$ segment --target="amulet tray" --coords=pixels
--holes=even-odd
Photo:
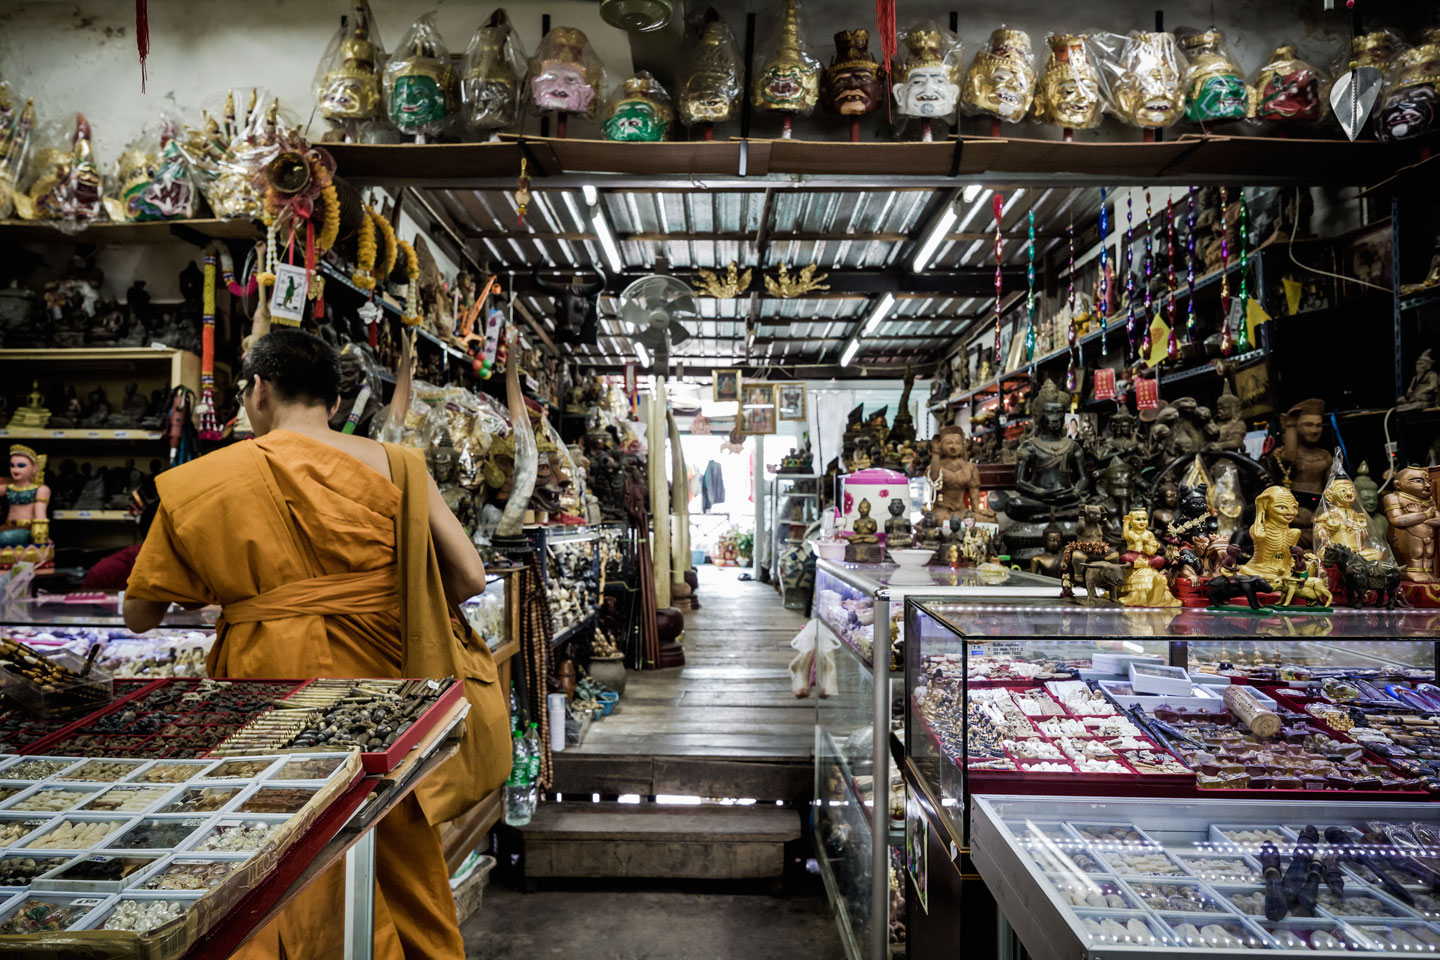
[[[151,681],[17,751],[29,755],[98,756],[156,758],[205,758],[226,755],[225,741],[253,722],[264,725],[266,717],[282,718],[287,712],[277,702],[291,699],[320,681],[312,679],[229,679],[168,678]],[[385,748],[360,753],[366,774],[387,774],[463,696],[463,685],[448,679],[408,681],[421,686],[429,704],[393,736]],[[287,747],[250,745],[244,751],[250,753],[312,752],[345,748],[316,744]]]

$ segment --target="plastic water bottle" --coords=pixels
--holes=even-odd
[[[537,723],[531,721],[527,726],[524,739],[527,752],[527,774],[529,793],[529,803],[532,814],[538,802],[540,770],[542,754]]]
[[[513,826],[524,826],[530,822],[535,806],[535,798],[530,774],[531,764],[526,743],[521,731],[517,729],[513,736],[512,771],[504,786],[505,809],[503,818],[507,824]]]

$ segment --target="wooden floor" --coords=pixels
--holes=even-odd
[[[784,609],[777,591],[765,584],[738,580],[739,569],[701,566],[697,598],[702,608],[685,613],[684,668],[630,673],[620,705],[612,715],[592,725],[583,744],[557,755],[557,789],[608,793],[697,793],[703,796],[787,798],[809,783],[814,737],[815,701],[792,696],[788,665],[794,654],[788,643],[806,622],[802,613]],[[756,783],[757,777],[770,779],[770,793]]]

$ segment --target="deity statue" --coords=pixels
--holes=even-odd
[[[12,428],[42,428],[47,425],[51,417],[51,412],[45,405],[45,398],[39,389],[38,379],[32,382],[32,390],[27,396],[27,401],[26,405],[18,407],[11,417],[8,425]]]
[[[1183,61],[1173,34],[1164,32],[1131,31],[1119,52],[1119,78],[1114,82],[1111,109],[1122,121],[1141,128],[1159,128],[1171,126],[1181,117],[1185,104],[1185,92],[1180,71]]]
[[[322,63],[323,71],[315,92],[318,110],[323,117],[346,130],[347,139],[354,139],[356,123],[378,117],[382,99],[378,65],[384,57],[371,37],[372,18],[367,0],[355,0],[350,17],[344,20]]]
[[[14,191],[13,198],[15,211],[21,219],[33,220],[46,219],[91,220],[104,214],[102,176],[93,156],[90,125],[83,114],[78,114],[69,152],[58,148],[43,152],[35,158],[33,168],[41,171],[27,191]]]
[[[845,117],[855,117],[874,112],[883,101],[883,86],[881,82],[881,66],[868,52],[869,31],[860,29],[835,33],[836,54],[824,75],[823,103],[828,110]]]
[[[1368,462],[1362,460],[1356,470],[1356,475],[1353,481],[1357,492],[1357,502],[1362,510],[1366,512],[1372,537],[1377,543],[1388,543],[1388,521],[1384,511],[1380,506],[1380,497],[1379,488],[1371,475]]]
[[[426,14],[412,23],[410,29],[384,68],[383,89],[387,115],[394,126],[406,135],[421,135],[438,133],[455,110],[452,94],[454,78],[448,51],[433,21],[433,14]]]
[[[958,41],[934,24],[926,23],[910,28],[901,39],[906,56],[894,73],[892,89],[899,116],[942,119],[953,115],[961,91],[956,79],[960,51]]]
[[[1065,415],[1069,408],[1069,395],[1048,379],[1032,404],[1034,434],[1022,440],[1016,451],[1016,491],[1009,496],[1003,509],[1013,520],[1024,520],[1054,509],[1072,513],[1089,487],[1080,444],[1065,433]]]
[[[936,502],[933,508],[936,519],[943,523],[953,516],[973,516],[985,520],[994,520],[995,513],[981,505],[979,471],[974,462],[967,458],[967,439],[963,429],[954,425],[941,428],[932,442],[932,461],[926,475],[936,486]]]
[[[1041,553],[1031,557],[1028,571],[1057,579],[1061,578],[1062,566],[1062,554],[1064,546],[1064,533],[1058,525],[1050,523],[1042,531],[1043,545]]]
[[[992,32],[987,42],[977,53],[966,75],[961,100],[971,111],[992,115],[1008,122],[1017,122],[1024,118],[1032,103],[1036,77],[1034,56],[1029,35],[1023,31],[1001,28]]]
[[[1389,524],[1388,539],[1395,557],[1404,567],[1403,574],[1404,580],[1420,583],[1433,583],[1440,579],[1436,566],[1436,545],[1440,530],[1440,512],[1437,508],[1430,473],[1425,468],[1412,466],[1401,469],[1395,474],[1392,492],[1385,495],[1381,501]]]
[[[869,515],[872,508],[868,498],[862,498],[857,507],[859,515],[852,523],[853,534],[848,538],[846,548],[846,561],[856,563],[884,562],[885,550],[878,537],[878,522]]]
[[[1179,606],[1181,601],[1171,595],[1168,583],[1162,571],[1167,561],[1161,553],[1159,540],[1149,528],[1148,518],[1144,509],[1138,508],[1126,514],[1122,526],[1124,550],[1120,555],[1120,562],[1125,566],[1120,601],[1126,606]]]
[[[1296,525],[1302,532],[1302,545],[1308,545],[1314,510],[1329,475],[1333,459],[1332,453],[1320,445],[1324,427],[1324,405],[1322,400],[1312,398],[1297,404],[1281,417],[1284,444],[1275,450],[1273,455],[1285,479],[1285,485],[1301,497]]]
[[[1243,119],[1249,111],[1249,91],[1237,63],[1226,48],[1223,32],[1213,26],[1210,30],[1183,35],[1179,41],[1187,63],[1183,81],[1185,96],[1185,119],[1197,123]]]
[[[932,509],[924,509],[922,513],[922,518],[917,526],[916,533],[919,546],[928,549],[934,549],[939,547],[943,533],[942,528]]]
[[[588,37],[580,30],[567,27],[554,27],[545,35],[529,65],[529,80],[532,106],[538,111],[552,110],[564,113],[592,113],[603,78],[603,66],[589,44]]]
[[[1325,488],[1320,509],[1315,515],[1313,532],[1316,555],[1323,556],[1326,548],[1332,544],[1342,545],[1371,561],[1379,561],[1386,556],[1381,542],[1372,537],[1368,515],[1356,508],[1358,493],[1354,482],[1342,473],[1338,473]]]
[[[891,499],[887,508],[891,518],[886,521],[886,548],[898,549],[911,547],[913,543],[912,528],[908,518],[909,510],[908,499],[897,497]]]
[[[1131,510],[1131,496],[1133,477],[1132,468],[1122,459],[1114,458],[1106,465],[1099,478],[1099,489],[1104,495],[1100,502],[1105,511],[1107,539],[1117,543],[1122,540],[1122,530],[1124,519]]]
[[[602,127],[605,139],[615,141],[658,142],[666,139],[675,117],[667,92],[648,71],[639,71],[636,75],[624,81],[613,94],[605,110],[606,115]]]
[[[1157,503],[1152,509],[1150,515],[1150,525],[1152,529],[1164,531],[1174,521],[1180,502],[1180,490],[1178,484],[1168,481],[1160,485],[1157,491]]]
[[[8,482],[0,485],[0,495],[4,496],[7,506],[5,522],[0,528],[0,569],[7,569],[19,562],[30,562],[41,568],[52,566],[54,549],[49,537],[48,513],[51,491],[44,478],[46,458],[24,444],[12,444],[9,454]]]
[[[686,69],[682,76],[677,100],[680,120],[688,126],[719,123],[732,119],[738,114],[742,95],[739,60],[733,36],[728,25],[712,7],[706,11],[697,43],[687,50],[684,62]]]
[[[1377,108],[1375,125],[1378,138],[1385,141],[1407,139],[1424,136],[1440,128],[1440,47],[1440,33],[1432,30],[1428,38],[1423,38],[1420,44],[1402,53],[1395,61],[1388,74],[1382,105]]]
[[[1034,94],[1034,117],[1041,122],[1069,129],[1088,129],[1098,126],[1102,119],[1102,102],[1098,75],[1086,49],[1083,35],[1051,34],[1046,38],[1050,53]]]
[[[1290,577],[1295,565],[1295,551],[1302,532],[1291,526],[1300,511],[1300,506],[1291,491],[1282,486],[1270,486],[1255,498],[1255,519],[1250,528],[1253,552],[1251,560],[1239,567],[1239,572],[1245,575],[1262,577],[1273,589],[1278,589],[1286,577]]]
[[[1220,421],[1217,425],[1217,437],[1210,445],[1211,449],[1234,451],[1239,452],[1243,450],[1245,434],[1249,431],[1241,415],[1241,401],[1232,391],[1230,381],[1226,378],[1221,394],[1216,403]]]
[[[65,405],[62,414],[49,416],[48,426],[52,428],[74,428],[79,426],[80,420],[84,417],[83,408],[79,399],[77,389],[73,383],[67,383],[64,389],[64,401]]]
[[[1256,119],[1280,121],[1303,120],[1318,120],[1324,115],[1325,109],[1323,82],[1317,70],[1299,58],[1296,47],[1288,44],[1276,48],[1270,59],[1258,72],[1255,83],[1257,101],[1253,115]]]
[[[796,0],[786,0],[784,16],[780,28],[778,48],[773,57],[766,61],[756,75],[752,91],[752,104],[757,109],[789,116],[807,116],[817,104],[821,69],[819,61],[809,54],[801,34],[800,16]]]
[[[521,100],[521,83],[525,73],[525,54],[519,38],[505,10],[497,8],[473,36],[462,60],[460,92],[464,119],[472,129],[484,131],[493,131],[510,127],[519,119]]]
[[[1432,351],[1427,348],[1418,357],[1415,364],[1415,373],[1406,391],[1397,401],[1397,410],[1411,410],[1428,408],[1436,405],[1437,397],[1440,393],[1440,373],[1435,372]]]

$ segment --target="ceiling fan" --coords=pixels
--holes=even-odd
[[[693,290],[682,281],[667,275],[653,275],[633,282],[620,294],[620,317],[625,330],[632,337],[643,366],[649,366],[656,375],[668,376],[670,362],[670,347],[688,340],[691,335],[682,320],[698,318],[698,306]]]

